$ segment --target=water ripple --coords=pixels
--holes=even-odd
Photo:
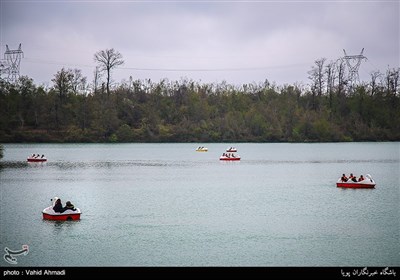
[[[395,159],[366,159],[362,160],[350,159],[352,160],[344,159],[346,160],[340,159],[335,160],[283,160],[242,160],[249,164],[260,165],[282,164],[330,164],[341,163],[339,164],[348,163],[399,163],[399,160]]]
[[[0,169],[6,168],[15,169],[37,168],[46,167],[54,167],[62,169],[89,168],[93,168],[100,169],[107,168],[105,169],[120,167],[189,167],[200,164],[199,162],[185,161],[164,161],[156,160],[158,161],[144,160],[135,160],[133,161],[81,161],[77,162],[65,161],[56,162],[36,163],[31,163],[19,161],[8,161],[0,162]],[[208,164],[205,161],[204,164]]]
[[[217,161],[185,161],[151,160],[133,160],[131,161],[79,161],[75,162],[69,161],[49,162],[43,163],[30,163],[23,161],[6,161],[0,162],[0,170],[8,168],[13,169],[39,168],[50,167],[54,167],[65,170],[68,169],[77,169],[75,168],[83,169],[87,168],[106,169],[122,167],[182,167],[190,167],[202,165],[208,165],[213,163],[217,163]],[[333,164],[340,163],[338,164],[349,163],[385,163],[383,164],[399,163],[400,159],[365,159],[361,160],[353,159],[319,160],[271,160],[265,159],[259,160],[243,159],[242,164],[258,165],[291,164]]]

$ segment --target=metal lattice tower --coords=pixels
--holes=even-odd
[[[343,48],[344,53],[344,57],[342,59],[346,61],[347,66],[349,70],[349,79],[351,87],[352,89],[359,81],[359,76],[358,71],[360,66],[363,59],[368,59],[363,55],[364,47],[359,55],[347,55],[346,51]]]
[[[9,82],[16,82],[20,75],[19,73],[20,67],[21,58],[23,57],[23,52],[21,49],[21,44],[19,44],[19,48],[16,50],[10,50],[7,44],[6,46],[6,50],[4,54],[4,58],[6,62],[7,66],[4,67],[4,69],[9,71],[7,71],[2,70],[6,73],[8,72],[8,78],[7,78]]]

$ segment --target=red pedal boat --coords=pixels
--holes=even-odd
[[[33,156],[29,156],[27,159],[28,162],[46,162],[47,160],[47,159],[43,154],[40,158],[39,154],[38,156],[32,155]]]
[[[81,211],[79,208],[75,208],[75,210],[66,210],[62,213],[56,212],[53,209],[54,205],[58,198],[56,197],[52,199],[53,203],[53,205],[46,208],[42,211],[43,215],[43,219],[50,220],[65,221],[76,220],[80,220]]]
[[[225,156],[221,156],[220,159],[220,160],[227,161],[240,161],[241,157],[240,159],[240,156],[233,156],[235,157],[231,156],[229,157]]]
[[[343,182],[340,177],[336,183],[337,187],[344,188],[375,188],[376,183],[375,182],[372,178],[371,175],[367,174],[364,180],[358,182],[354,182],[350,180]]]

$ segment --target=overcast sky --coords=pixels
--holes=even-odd
[[[1,54],[5,53],[5,44],[11,49],[17,49],[20,42],[25,56],[21,62],[20,74],[33,78],[36,84],[50,84],[54,74],[63,67],[81,69],[91,83],[95,64],[93,58],[96,51],[113,48],[122,54],[125,64],[113,72],[114,81],[128,80],[131,75],[135,79],[150,79],[157,81],[163,78],[178,80],[183,77],[203,82],[220,82],[224,80],[233,84],[269,81],[279,84],[309,83],[307,74],[316,59],[325,58],[330,62],[343,56],[343,48],[350,55],[360,54],[362,47],[368,60],[361,64],[360,77],[367,81],[372,70],[386,71],[388,67],[400,67],[400,5],[398,0],[394,1],[53,1],[38,1],[0,0],[0,32]]]

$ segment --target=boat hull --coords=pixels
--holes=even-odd
[[[366,188],[370,189],[375,188],[375,184],[369,184],[359,183],[353,182],[355,183],[345,182],[337,182],[337,187],[344,188]]]
[[[73,220],[80,220],[80,213],[76,214],[66,214],[54,215],[43,213],[43,219],[48,220],[66,221]]]
[[[46,162],[47,160],[48,159],[38,158],[28,158],[27,161],[30,162]]]
[[[240,157],[231,158],[221,157],[220,156],[220,160],[225,161],[240,161]]]
[[[64,221],[75,220],[80,220],[81,211],[77,207],[75,211],[71,210],[65,210],[63,213],[55,212],[54,213],[53,206],[49,206],[42,211],[43,217],[43,219],[48,220]]]

